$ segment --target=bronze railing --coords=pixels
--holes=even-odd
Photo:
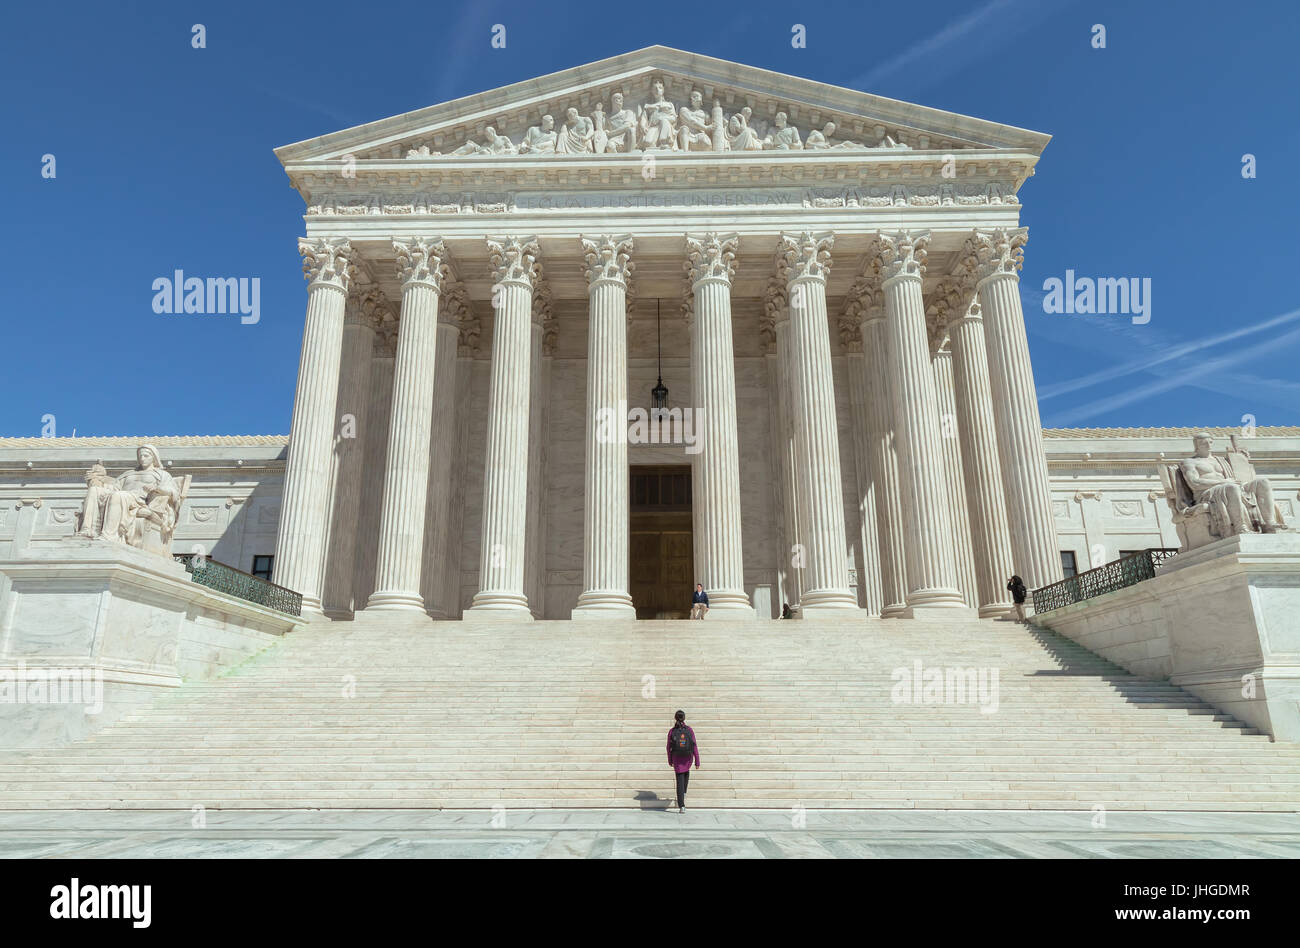
[[[1158,568],[1178,553],[1178,549],[1153,548],[1124,556],[1116,560],[1032,591],[1034,614],[1040,614],[1126,587],[1154,577]]]
[[[302,594],[198,554],[174,554],[175,559],[182,563],[194,582],[250,602],[299,618],[302,612]]]

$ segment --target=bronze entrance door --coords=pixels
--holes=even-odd
[[[691,470],[689,465],[677,466],[637,466],[630,469],[630,591],[638,618],[689,618],[691,595],[694,589],[691,493]]]

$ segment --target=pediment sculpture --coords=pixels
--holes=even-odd
[[[115,478],[109,475],[101,463],[94,464],[85,474],[87,490],[75,535],[83,538],[106,539],[139,549],[170,557],[170,545],[182,503],[188,491],[191,476],[175,478],[163,467],[160,455],[153,445],[145,444],[137,448],[137,466]]]
[[[518,141],[498,132],[494,125],[484,128],[481,140],[471,140],[445,154],[424,145],[407,151],[407,158],[452,157],[629,154],[643,152],[705,152],[819,150],[911,150],[909,146],[885,134],[875,146],[836,138],[836,122],[826,122],[822,129],[809,131],[806,140],[785,111],[777,112],[771,125],[756,122],[748,105],[728,117],[717,99],[707,110],[701,91],[691,91],[688,101],[679,106],[666,98],[663,80],[652,80],[647,101],[633,109],[626,107],[624,93],[613,92],[608,110],[598,101],[588,117],[572,106],[565,109],[563,122],[557,132],[555,115],[543,115],[538,125],[530,126]]]
[[[1194,455],[1175,464],[1161,467],[1160,476],[1179,536],[1182,550],[1188,551],[1220,539],[1241,534],[1290,532],[1274,499],[1272,486],[1266,478],[1257,474],[1246,451],[1239,447],[1235,435],[1230,450],[1219,455],[1213,453],[1213,437],[1203,430],[1193,436]]]

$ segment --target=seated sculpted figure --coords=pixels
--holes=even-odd
[[[548,114],[543,116],[541,126],[533,126],[528,129],[518,149],[519,154],[533,153],[538,154],[553,154],[556,150],[558,136],[554,129],[554,117]]]
[[[728,139],[729,149],[736,151],[762,150],[763,143],[750,124],[752,109],[746,106],[740,112],[733,115],[728,124]]]
[[[810,131],[804,144],[804,148],[808,150],[841,149],[848,149],[861,148],[862,146],[850,141],[833,141],[833,136],[837,127],[834,122],[827,122],[822,131],[814,130]]]
[[[611,97],[611,108],[603,135],[597,135],[596,149],[598,153],[627,153],[633,151],[636,146],[637,120],[634,111],[624,107],[624,96],[620,93],[614,93]]]
[[[1220,538],[1251,532],[1274,533],[1286,528],[1278,521],[1272,489],[1266,478],[1257,476],[1244,453],[1236,451],[1227,456],[1217,456],[1212,453],[1213,436],[1203,431],[1193,436],[1195,455],[1180,462],[1179,468],[1198,505],[1207,504],[1211,520],[1211,532]]]
[[[794,127],[787,124],[787,117],[785,112],[778,112],[775,117],[773,129],[764,141],[764,145],[768,148],[776,150],[802,150],[803,146],[798,130]]]
[[[677,114],[676,108],[664,98],[664,82],[656,78],[651,85],[652,100],[643,106],[639,115],[640,143],[643,149],[677,150],[676,134]]]
[[[591,119],[580,116],[577,108],[569,107],[566,112],[566,123],[559,134],[555,149],[557,153],[588,153],[594,151],[594,141],[595,126]]]
[[[179,501],[179,491],[174,479],[162,466],[159,454],[152,445],[142,445],[137,450],[137,466],[115,479],[108,477],[101,465],[95,465],[86,473],[87,491],[83,508],[80,536],[109,539],[135,547],[165,553],[158,538],[169,533],[175,522],[174,506]]]
[[[684,152],[694,150],[699,151],[712,149],[711,131],[713,127],[703,106],[702,93],[693,90],[690,96],[690,108],[684,107],[679,111],[678,149]]]

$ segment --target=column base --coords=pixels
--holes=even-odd
[[[380,590],[371,594],[366,605],[366,610],[389,611],[400,611],[426,613],[424,599],[417,593],[394,590]]]
[[[883,607],[881,613],[881,618],[907,618],[907,608],[906,603],[893,603]]]
[[[800,602],[801,611],[805,613],[812,611],[824,613],[832,611],[846,612],[850,611],[865,612],[860,607],[854,594],[847,588],[829,588],[807,591],[802,594]]]
[[[534,618],[528,604],[526,597],[519,593],[500,591],[483,591],[475,594],[470,607],[462,613],[462,622],[490,622],[494,621],[531,622]]]
[[[591,619],[636,620],[636,613],[630,594],[617,590],[587,590],[581,594],[571,615],[573,619]]]
[[[952,605],[937,603],[909,605],[905,610],[903,618],[934,620],[964,620],[978,618],[977,610],[965,605],[963,601]]]
[[[325,610],[324,615],[332,621],[350,621],[355,619],[355,613],[350,610]]]
[[[1010,615],[1014,613],[1014,603],[1009,603],[999,602],[981,605],[978,610],[978,614],[980,618],[1001,618]]]
[[[305,594],[302,600],[301,611],[304,618],[309,617],[325,617],[326,613],[324,612],[321,600],[317,599],[309,599]]]
[[[710,606],[704,617],[705,620],[723,621],[734,620],[752,620],[756,618],[756,611],[743,594],[720,590],[718,591],[708,591]]]

